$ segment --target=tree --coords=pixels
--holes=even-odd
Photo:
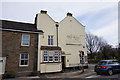
[[[102,46],[107,44],[105,40],[102,38],[97,36],[90,33],[86,34],[86,41],[87,49],[91,56],[92,59],[93,57],[93,53],[95,53],[99,51]]]
[[[112,46],[107,44],[105,45],[103,45],[100,49],[100,53],[102,54],[102,58],[107,59],[113,58],[115,56],[112,50]]]

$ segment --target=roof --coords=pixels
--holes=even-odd
[[[2,28],[2,30],[10,30],[19,31],[30,32],[43,33],[43,31],[41,30],[37,30],[37,28],[35,24],[26,23],[20,22],[10,21],[4,20],[0,20],[0,28]]]

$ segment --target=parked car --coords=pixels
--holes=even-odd
[[[97,65],[96,64],[94,69],[97,74],[107,73],[107,74],[111,75],[116,72],[120,72],[120,64],[118,60],[103,60],[99,61]]]

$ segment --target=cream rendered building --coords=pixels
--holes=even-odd
[[[67,15],[59,24],[59,38],[58,42],[59,40],[59,45],[62,49],[62,52],[65,54],[62,54],[62,60],[64,60],[65,65],[63,66],[68,67],[72,67],[79,66],[80,62],[80,57],[79,55],[82,50],[84,53],[84,60],[86,64],[83,65],[86,66],[87,66],[87,62],[88,64],[87,59],[86,45],[85,36],[85,27],[81,24],[73,17],[71,13],[67,13]]]
[[[44,34],[43,35],[39,35],[38,38],[38,71],[40,71],[40,73],[57,72],[62,71],[62,68],[73,67],[78,67],[80,63],[80,57],[79,55],[81,51],[84,52],[84,60],[85,64],[83,65],[87,66],[87,54],[86,50],[85,33],[85,27],[81,24],[73,17],[71,13],[68,13],[67,15],[61,22],[57,23],[47,14],[47,11],[45,11],[41,10],[41,12],[37,14],[36,19],[36,23],[38,31],[39,30],[43,30]],[[55,27],[58,25],[60,27]]]

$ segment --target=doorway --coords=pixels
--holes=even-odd
[[[65,67],[65,56],[62,56],[62,69],[66,68]]]

